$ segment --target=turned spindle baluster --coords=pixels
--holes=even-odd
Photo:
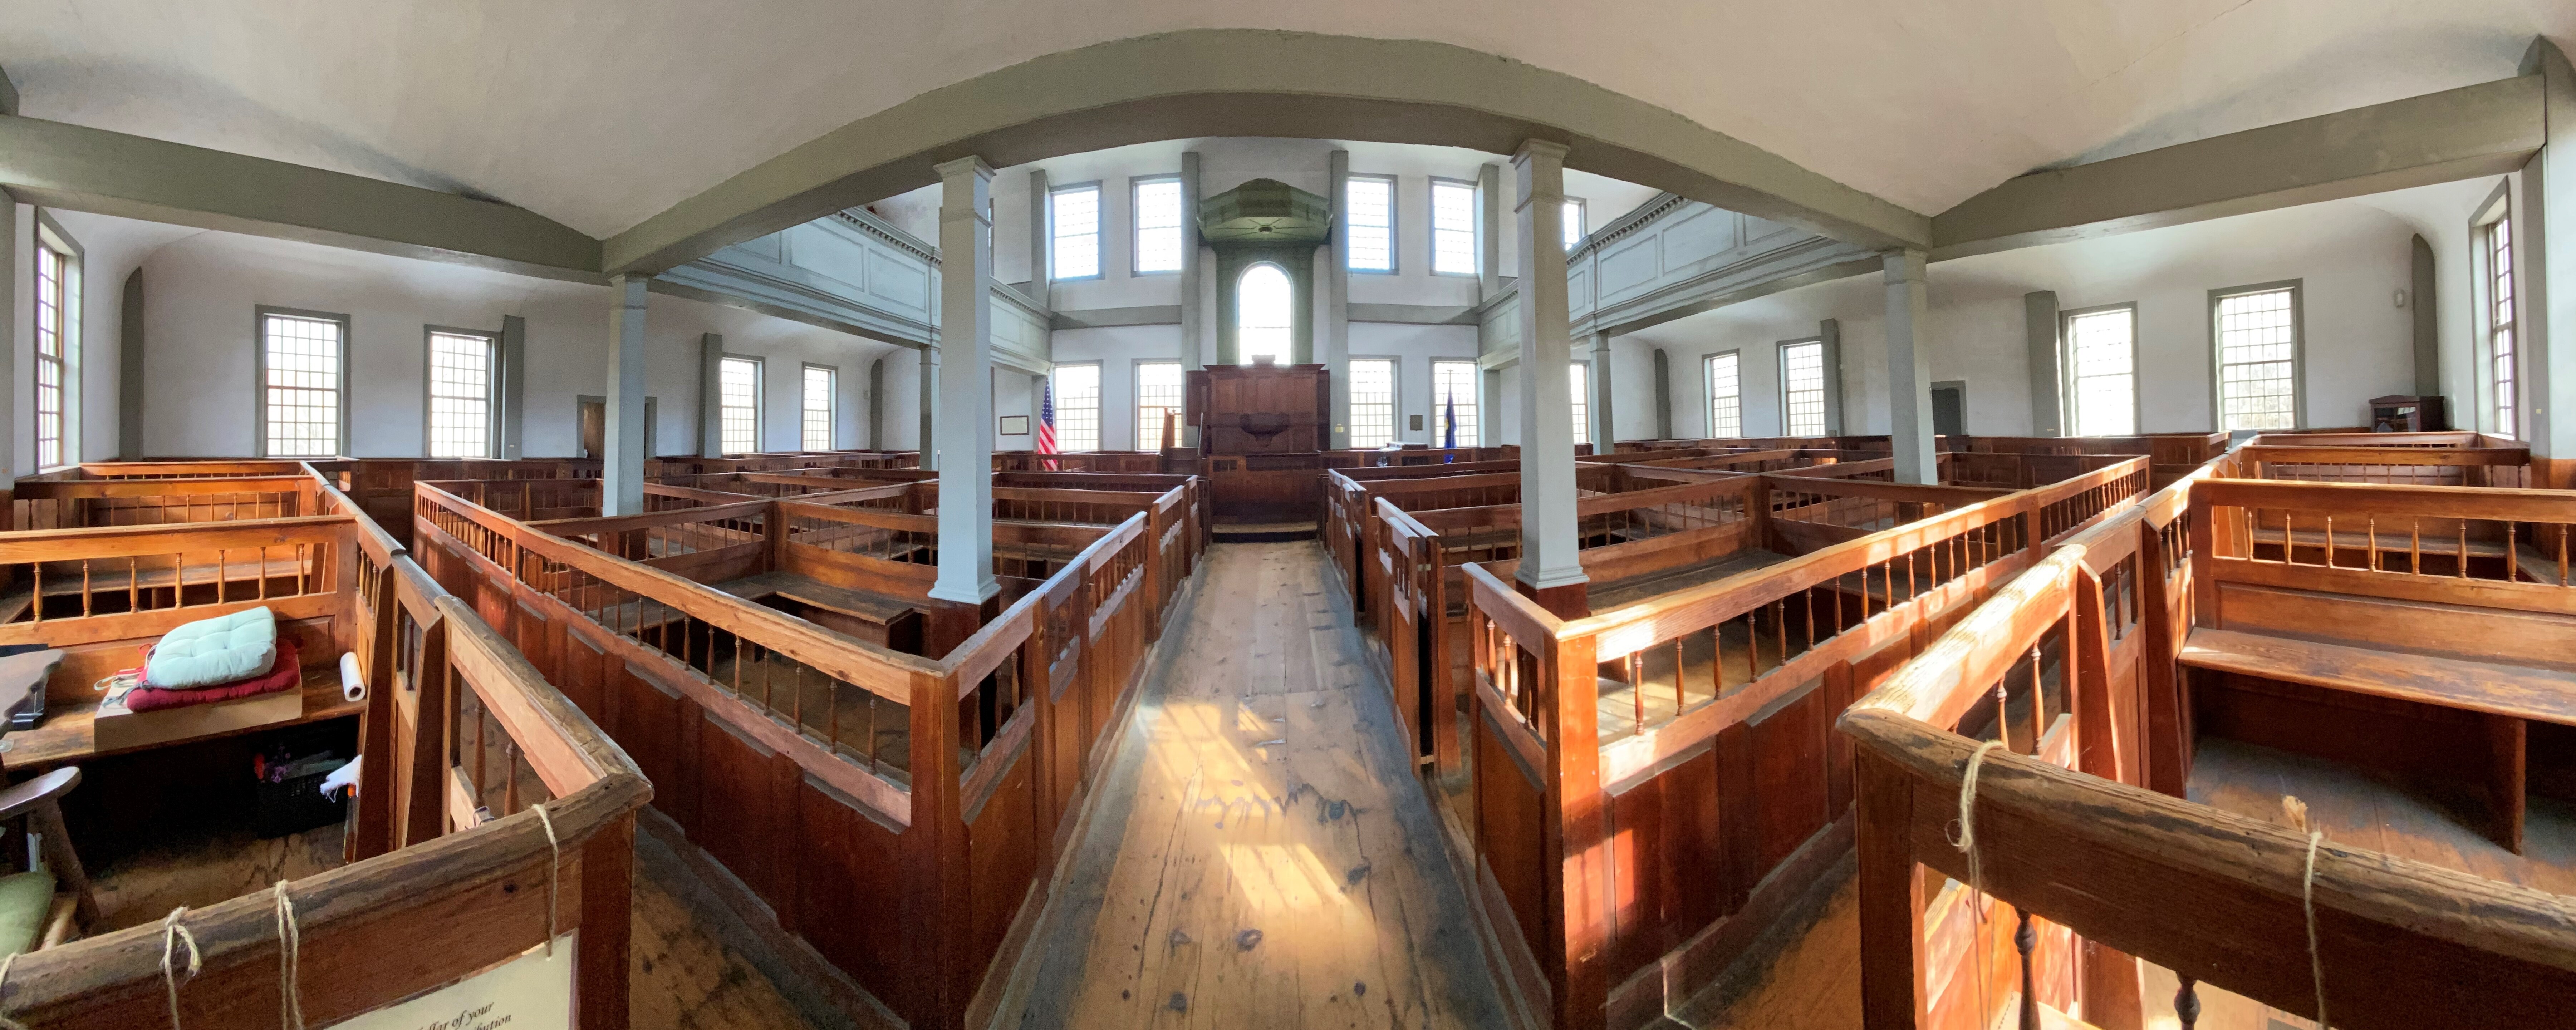
[[[2033,957],[2037,936],[2028,912],[2015,905],[2018,926],[2012,939],[2020,961],[2020,978],[2021,994],[2018,1024],[2021,1030],[2038,1030],[2040,1023],[2034,985]]]
[[[2183,1030],[2194,1030],[2202,1008],[2196,994],[2196,981],[2188,976],[2179,976],[2179,986],[2174,999],[2175,1012]]]

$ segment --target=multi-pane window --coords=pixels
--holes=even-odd
[[[1181,181],[1174,176],[1134,180],[1132,201],[1135,232],[1134,271],[1138,273],[1178,272],[1182,269],[1186,235],[1184,229]]]
[[[2501,436],[2517,436],[2517,376],[2514,285],[2510,217],[2500,217],[2487,227],[2488,266],[2490,278],[2490,366],[2495,414],[2494,432]]]
[[[759,451],[759,420],[762,379],[762,364],[758,359],[725,357],[720,362],[719,383],[721,450],[728,455]]]
[[[1259,356],[1270,356],[1280,365],[1289,364],[1293,323],[1293,289],[1287,274],[1276,265],[1264,262],[1247,269],[1239,279],[1237,302],[1237,339],[1239,364],[1251,365]]]
[[[833,428],[836,420],[837,370],[826,366],[806,365],[803,369],[801,448],[808,451],[825,451],[834,449]]]
[[[1101,366],[1096,363],[1081,364],[1058,364],[1053,375],[1056,434],[1059,450],[1065,452],[1095,451],[1101,449]]]
[[[2214,311],[2220,430],[2287,429],[2296,427],[2297,330],[2297,287],[2279,287],[2219,296]]]
[[[1348,423],[1349,446],[1358,449],[1380,448],[1393,443],[1396,418],[1396,373],[1394,361],[1386,359],[1353,359],[1349,363],[1350,419]]]
[[[1820,436],[1826,433],[1826,389],[1822,341],[1802,341],[1781,345],[1780,357],[1785,436]]]
[[[1346,182],[1347,206],[1344,229],[1348,234],[1348,268],[1355,271],[1390,272],[1395,271],[1394,230],[1394,178],[1386,176],[1350,176]]]
[[[1434,178],[1431,184],[1433,227],[1433,271],[1438,274],[1474,275],[1478,273],[1476,186],[1472,183]]]
[[[327,457],[340,453],[345,387],[343,369],[346,321],[336,317],[319,317],[263,312],[261,319],[263,383],[262,402],[266,457],[278,458]]]
[[[1100,275],[1101,225],[1100,192],[1098,184],[1085,184],[1051,190],[1049,199],[1052,247],[1053,279],[1060,280],[1092,278]]]
[[[1592,442],[1588,416],[1588,365],[1580,361],[1570,364],[1569,377],[1571,393],[1571,423],[1573,443],[1580,445]]]
[[[1176,446],[1178,441],[1180,419],[1183,415],[1184,372],[1181,363],[1174,361],[1141,362],[1136,365],[1137,424],[1136,429],[1137,450],[1150,450],[1160,448],[1167,414],[1173,419]]]
[[[2075,436],[2129,436],[2137,432],[2136,389],[2135,308],[2125,306],[2068,314],[2064,329],[2067,370]]]
[[[434,458],[488,458],[493,456],[494,358],[498,342],[490,335],[433,329],[428,335],[428,456]]]
[[[1563,204],[1562,226],[1564,237],[1564,249],[1569,252],[1578,247],[1586,236],[1587,228],[1585,222],[1585,202],[1580,199],[1568,199]]]
[[[1437,360],[1432,363],[1435,440],[1439,446],[1471,447],[1480,445],[1477,396],[1479,370],[1476,362],[1469,360]],[[1454,442],[1450,430],[1450,421],[1455,418]]]
[[[1706,389],[1709,403],[1707,436],[1711,438],[1732,438],[1742,436],[1741,373],[1739,351],[1708,356],[1705,360]]]
[[[41,231],[35,245],[35,423],[38,467],[52,467],[78,460],[71,434],[71,402],[76,392],[72,382],[79,341],[80,259],[51,243]]]

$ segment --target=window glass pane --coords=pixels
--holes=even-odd
[[[2491,384],[2495,412],[2494,431],[2499,435],[2510,437],[2518,434],[2518,366],[2516,346],[2513,264],[2510,217],[2502,217],[2489,226],[2490,295],[2492,299],[2490,332]]]
[[[2222,297],[2216,311],[2219,370],[2220,429],[2224,430],[2295,428],[2295,346],[2292,289],[2280,289]]]
[[[753,453],[759,449],[758,432],[761,364],[758,360],[726,357],[720,363],[720,446],[725,454]]]
[[[1271,356],[1281,365],[1289,364],[1293,323],[1293,289],[1288,276],[1276,265],[1262,262],[1243,272],[1238,285],[1238,328],[1237,337],[1239,363],[1249,365],[1259,356]]]
[[[1395,367],[1393,361],[1381,359],[1355,359],[1349,362],[1350,402],[1349,442],[1351,447],[1364,449],[1383,447],[1393,442],[1395,422]]]
[[[1784,346],[1781,351],[1782,377],[1786,436],[1820,436],[1826,433],[1825,402],[1825,384],[1821,342],[1803,342]]]
[[[1100,449],[1101,368],[1096,364],[1058,365],[1054,373],[1054,400],[1058,446],[1061,452],[1095,451]]]
[[[429,336],[429,456],[435,458],[492,458],[491,442],[493,381],[492,370],[493,338],[484,335],[433,331]]]
[[[269,313],[262,320],[265,373],[263,404],[268,457],[328,457],[340,453],[339,431],[342,386],[340,365],[343,327],[339,321]]]
[[[1386,177],[1353,176],[1347,180],[1348,209],[1345,229],[1349,234],[1349,269],[1367,271],[1392,271],[1394,267],[1393,240],[1393,179]]]
[[[1475,361],[1444,360],[1433,362],[1434,445],[1444,447],[1480,447],[1477,396],[1477,379],[1479,372]],[[1451,418],[1455,420],[1454,441],[1450,429]]]
[[[1173,418],[1176,446],[1180,435],[1178,420],[1183,414],[1184,371],[1180,362],[1147,362],[1136,365],[1137,424],[1136,429],[1136,450],[1153,450],[1161,447],[1166,412]]]
[[[1100,217],[1099,190],[1095,184],[1051,191],[1051,205],[1053,278],[1061,280],[1094,277],[1100,274]]]
[[[1179,180],[1166,178],[1139,181],[1134,190],[1134,220],[1136,228],[1135,270],[1139,273],[1180,271],[1183,264],[1184,230],[1181,207],[1181,184]]]
[[[1564,202],[1562,225],[1564,236],[1564,249],[1570,251],[1579,246],[1586,234],[1584,202],[1578,199],[1570,199]]]
[[[2074,315],[2067,319],[2066,331],[2076,436],[2128,436],[2136,432],[2134,309],[2122,308]]]
[[[1713,438],[1742,437],[1739,353],[1711,355],[1706,361],[1707,392],[1710,400],[1707,436]]]
[[[45,243],[40,236],[35,248],[35,368],[34,399],[37,466],[44,469],[77,460],[69,440],[70,357],[77,345],[77,314],[79,307],[77,260]]]
[[[833,449],[833,428],[835,408],[837,372],[832,369],[808,366],[803,369],[803,385],[802,450],[823,451]]]
[[[1434,180],[1432,185],[1434,272],[1448,274],[1476,274],[1478,261],[1476,233],[1477,219],[1475,187],[1470,183]]]
[[[1570,364],[1572,441],[1578,445],[1592,442],[1588,418],[1588,366],[1580,361]]]

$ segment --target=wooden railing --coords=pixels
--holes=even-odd
[[[435,585],[346,495],[308,471],[299,512],[282,518],[0,534],[0,565],[18,565],[48,599],[0,629],[0,639],[65,647],[70,654],[46,690],[59,697],[47,726],[11,734],[13,768],[85,760],[99,753],[82,731],[91,681],[131,659],[134,647],[179,623],[265,605],[278,614],[281,634],[304,645],[306,719],[364,714],[360,750],[368,757],[342,866],[284,885],[296,905],[302,1012],[310,1024],[336,1023],[478,973],[542,945],[552,925],[574,950],[577,1026],[601,1029],[626,1025],[632,819],[651,791],[632,763],[477,616]],[[51,1028],[278,1026],[282,1015],[276,899],[267,890],[188,910],[182,919],[202,954],[203,971],[179,978],[175,1013],[165,981],[163,929],[150,924],[19,955],[10,970],[7,1010],[14,1021]],[[217,480],[241,469],[164,464],[90,480]],[[353,654],[371,694],[361,706],[340,702],[337,655]],[[553,837],[527,807],[545,805]]]
[[[2562,898],[2325,839],[2312,853],[2305,833],[2182,800],[2193,732],[2173,696],[2179,638],[2193,623],[2246,625],[2218,610],[2234,584],[2426,600],[2422,580],[2441,581],[2443,602],[2566,612],[2565,588],[2424,572],[2409,551],[2373,550],[2371,523],[2461,516],[2526,525],[2563,525],[2573,514],[2563,496],[2542,492],[2260,482],[2200,474],[2072,537],[1853,706],[1839,724],[1856,745],[1863,1023],[1871,1028],[1984,1027],[2013,1007],[2025,1027],[2078,1008],[2097,1026],[2140,1025],[2137,961],[2173,969],[2182,985],[2175,1009],[2196,1014],[2201,982],[2291,1013],[2313,1014],[2322,991],[2336,1027],[2507,1026],[2558,1021],[2576,1008],[2576,933]],[[2303,561],[2254,530],[2259,510],[2325,513],[2364,524],[2347,538],[2321,536]],[[1963,773],[1980,739],[2006,742],[1978,762],[1974,806],[1974,874],[1958,841]],[[2016,946],[2016,923],[2040,930]]]
[[[940,658],[910,655],[849,638],[641,562],[572,542],[423,484],[415,529],[432,572],[467,595],[515,612],[514,631],[540,667],[554,667],[576,705],[607,716],[608,728],[650,778],[679,786],[657,804],[680,833],[762,899],[756,916],[798,936],[912,1026],[978,1026],[991,1018],[1007,954],[1044,904],[1061,833],[1104,759],[1100,744],[1137,682],[1147,651],[1196,551],[1187,490],[1175,487],[1114,527],[999,525],[1006,607]],[[741,572],[790,571],[906,596],[928,586],[934,517],[773,499],[753,502],[765,538]],[[744,518],[726,506],[587,523],[597,537]],[[913,539],[862,568],[849,563],[868,550],[850,540]],[[1050,547],[1043,569],[1028,557]]]
[[[999,472],[1024,472],[1049,471],[1115,473],[1162,473],[1166,471],[1165,460],[1159,451],[1113,452],[1092,452],[1041,454],[1030,450],[993,453],[993,470]]]
[[[29,530],[284,518],[314,513],[314,489],[320,484],[311,474],[299,471],[262,476],[161,478],[129,477],[21,481],[13,492],[10,529]]]
[[[2111,493],[2143,494],[2149,462],[2135,458],[2072,480],[1967,505],[1727,579],[1570,622],[1556,618],[1481,565],[1467,568],[1474,690],[1468,747],[1474,851],[1490,912],[1531,978],[1523,994],[1553,999],[1558,1026],[1627,1025],[1740,952],[1748,934],[1703,933],[1718,920],[1765,925],[1846,846],[1851,785],[1843,745],[1826,730],[1831,717],[1994,588],[2037,562],[2049,544],[2048,528],[2082,529],[2074,517]],[[1658,870],[1710,869],[1707,885],[1685,885]],[[1717,799],[1714,826],[1693,796],[1711,791]]]
[[[2332,445],[2279,446],[2266,444],[2260,439],[2233,452],[2245,478],[2396,485],[2496,487],[2518,488],[2531,485],[2529,451],[2523,447],[2452,447],[2426,443],[2386,446]]]

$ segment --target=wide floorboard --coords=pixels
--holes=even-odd
[[[1008,1026],[1025,1027],[1498,1027],[1504,1012],[1387,700],[1387,689],[1327,582],[1326,555],[1312,542],[1220,544],[1211,550],[1196,598],[1165,631],[1169,656],[1147,683],[1059,897],[1037,936],[1039,955]]]

